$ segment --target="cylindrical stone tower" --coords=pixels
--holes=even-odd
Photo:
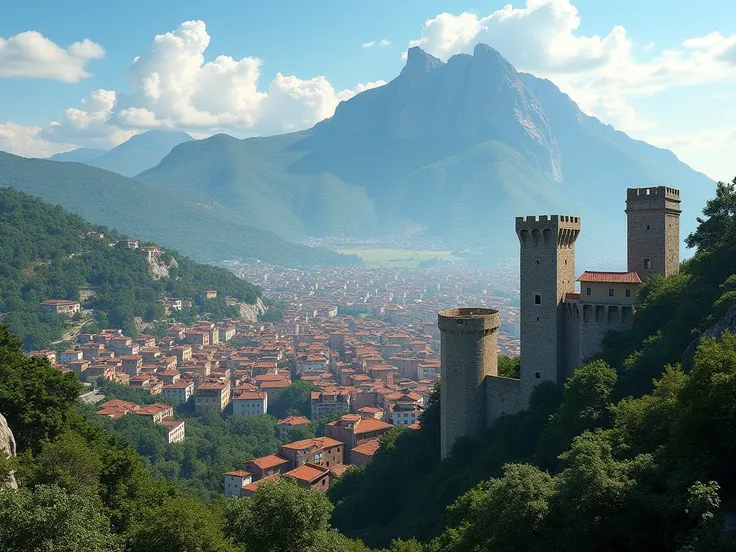
[[[486,422],[486,394],[484,382],[486,375],[497,376],[497,346],[500,317],[498,310],[486,308],[457,308],[438,313],[438,325],[441,332],[441,458],[447,458],[457,438],[464,436],[477,436],[484,430]]]

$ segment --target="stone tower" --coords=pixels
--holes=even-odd
[[[627,190],[626,212],[627,216],[627,264],[629,272],[636,272],[644,282],[654,274],[671,275],[679,270],[679,219],[681,211],[679,190],[672,188],[661,186],[654,188],[631,188]]]
[[[438,324],[441,335],[441,457],[446,459],[458,437],[479,435],[486,427],[486,393],[485,382],[486,376],[497,376],[497,346],[500,317],[498,310],[483,308],[460,308],[443,311],[438,314]]]
[[[566,294],[575,292],[575,243],[580,231],[580,217],[561,215],[516,217],[516,232],[520,242],[520,337],[521,341],[520,392],[521,408],[527,408],[533,388],[538,384],[548,380],[561,385],[566,377],[564,311],[564,302]]]

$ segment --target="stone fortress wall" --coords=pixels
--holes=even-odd
[[[441,380],[452,381],[452,385],[441,386],[441,404],[449,406],[442,409],[441,424],[441,444],[442,458],[446,457],[459,436],[477,436],[486,428],[486,397],[485,380],[487,376],[497,376],[497,357],[498,329],[500,325],[500,314],[496,309],[474,308],[472,309],[450,309],[438,314],[438,325],[442,335],[441,346]]]
[[[565,362],[565,346],[564,339],[565,325],[563,303],[566,294],[575,291],[575,242],[580,232],[580,217],[562,215],[516,217],[515,228],[520,244],[520,338],[522,343],[533,343],[532,347],[523,347],[521,353],[521,404],[527,404],[534,387],[544,381],[559,382],[561,377],[559,369]]]
[[[666,276],[677,272],[679,265],[679,242],[680,193],[677,189],[662,186],[654,188],[636,188],[627,190],[626,210],[627,216],[627,270],[637,272],[644,282],[654,274],[662,274]]]
[[[503,378],[497,375],[497,332],[501,321],[497,310],[485,308],[464,308],[447,310],[437,314],[441,340],[441,457],[447,457],[458,437],[478,435],[498,417],[527,409],[534,388],[541,382],[549,381],[561,386],[577,367],[599,351],[605,334],[610,331],[620,331],[632,326],[638,285],[654,274],[670,275],[679,268],[679,228],[680,192],[672,187],[627,189],[627,272],[612,273],[586,272],[579,278],[582,293],[576,292],[575,267],[575,242],[581,231],[580,217],[561,215],[516,217],[515,228],[520,245],[520,320],[521,356],[520,379]]]

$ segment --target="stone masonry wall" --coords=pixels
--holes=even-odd
[[[573,292],[575,288],[575,241],[580,231],[580,218],[560,215],[533,217],[516,217],[516,232],[520,242],[520,291],[521,387],[520,406],[525,409],[534,387],[545,380],[561,384],[561,376],[564,372],[564,314],[562,301],[566,293]]]
[[[564,309],[564,326],[565,346],[564,350],[565,354],[564,373],[563,381],[572,376],[574,369],[580,366],[580,319],[579,302],[575,301],[565,302]]]
[[[627,220],[627,261],[628,271],[637,272],[643,281],[655,274],[669,275],[677,272],[679,267],[679,226],[680,206],[679,191],[671,187],[628,189],[626,206]],[[647,268],[645,258],[652,264]]]
[[[490,425],[494,421],[501,416],[514,414],[521,410],[520,405],[520,380],[516,379],[497,376],[489,376],[485,378],[486,401],[486,425]]]
[[[497,310],[477,308],[479,309],[452,309],[438,313],[438,324],[441,334],[441,458],[448,456],[457,438],[464,436],[477,436],[485,429],[486,417],[486,399],[485,382],[486,376],[497,376],[497,345],[500,316]]]
[[[582,365],[587,359],[600,352],[603,338],[608,331],[622,331],[633,327],[633,305],[586,304],[581,304],[581,311],[579,321],[579,358],[578,365]]]

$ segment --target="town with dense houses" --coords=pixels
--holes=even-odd
[[[282,321],[274,323],[227,319],[214,321],[202,319],[192,325],[172,324],[161,338],[142,333],[131,339],[118,329],[106,329],[94,334],[79,333],[73,346],[63,351],[33,351],[30,355],[47,357],[61,372],[72,372],[91,389],[91,397],[100,378],[162,397],[164,402],[145,405],[93,395],[100,417],[144,416],[167,430],[169,444],[186,440],[185,420],[176,418],[172,404],[191,403],[196,417],[213,412],[226,416],[267,416],[276,399],[296,380],[313,384],[308,415],[289,415],[277,421],[276,431],[283,444],[274,454],[252,460],[223,475],[225,496],[248,496],[262,481],[279,477],[291,478],[301,486],[324,490],[349,467],[368,464],[379,447],[379,438],[394,426],[419,427],[419,421],[440,372],[438,330],[431,321],[401,315],[406,307],[398,306],[389,292],[380,298],[386,302],[375,317],[330,294],[314,293],[324,279],[317,273],[305,292],[295,285],[291,300],[285,301],[286,313]],[[320,437],[287,442],[292,429],[311,423],[321,423]],[[167,309],[178,309],[187,299],[165,298]],[[458,295],[449,293],[446,301],[455,301]],[[375,277],[375,271],[366,271],[365,277]]]

